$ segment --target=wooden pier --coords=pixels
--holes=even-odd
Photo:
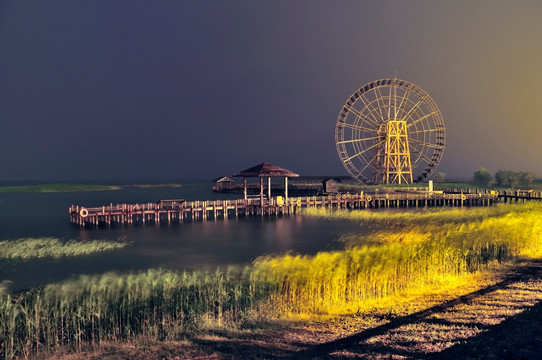
[[[232,200],[198,201],[170,200],[162,200],[157,203],[135,204],[120,204],[97,207],[84,207],[72,205],[69,209],[70,222],[82,226],[106,226],[128,224],[160,224],[181,223],[186,221],[222,219],[226,220],[231,217],[248,216],[274,216],[295,214],[304,208],[351,209],[386,208],[412,208],[453,206],[489,206],[498,201],[498,195],[489,193],[452,194],[435,191],[436,192],[404,192],[360,194],[342,194],[323,196],[297,197],[283,198],[279,196],[268,199],[253,198]]]
[[[533,190],[534,189],[524,190],[519,189],[513,190],[496,190],[474,189],[467,189],[439,188],[438,190],[448,193],[454,193],[475,194],[480,193],[484,195],[490,194],[498,197],[504,203],[532,201],[542,201],[542,192]]]

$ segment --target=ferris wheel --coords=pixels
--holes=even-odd
[[[350,175],[361,182],[369,184],[394,184],[420,182],[430,177],[440,163],[445,147],[445,129],[441,113],[433,99],[423,90],[413,83],[395,78],[388,78],[370,82],[357,90],[349,97],[339,113],[335,130],[335,140],[339,158]]]

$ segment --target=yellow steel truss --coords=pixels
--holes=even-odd
[[[398,120],[390,120],[382,124],[380,134],[380,145],[377,151],[377,166],[378,170],[375,172],[373,181],[376,183],[393,184],[400,184],[405,183],[409,184],[413,182],[411,161],[409,147],[406,121]]]

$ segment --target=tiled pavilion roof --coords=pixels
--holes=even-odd
[[[232,176],[235,177],[299,177],[299,174],[295,173],[291,171],[269,163],[265,162],[263,163],[242,171]]]

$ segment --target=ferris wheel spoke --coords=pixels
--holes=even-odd
[[[397,107],[395,117],[396,119],[399,115],[399,113],[402,109],[404,104],[406,105],[405,101],[408,97],[408,95],[410,92],[410,88],[408,88],[406,89],[400,104],[398,109]]]
[[[382,119],[384,120],[385,118],[384,113],[383,115],[382,110],[386,107],[384,103],[383,97],[379,87],[375,87],[376,99],[378,110]],[[382,105],[381,103],[382,101]]]
[[[424,146],[430,147],[433,148],[439,148],[441,147],[435,144],[429,143],[422,141],[410,138],[409,137],[409,142],[415,142],[423,145]]]
[[[409,124],[408,123],[407,128],[409,128],[415,124],[421,122],[419,121],[423,121],[425,119],[438,113],[438,111],[434,110],[436,111],[430,112],[432,113],[427,114],[424,116],[415,120]]]
[[[431,159],[421,152],[416,150],[412,151],[418,153],[418,155],[422,157],[426,161],[429,163],[431,163],[435,165],[438,165],[438,163]]]
[[[398,118],[397,117],[397,87],[395,82],[394,82],[393,86],[393,90],[394,108],[394,119]],[[390,101],[391,103],[391,98]]]
[[[344,123],[340,126],[350,128],[356,130],[360,130],[373,133],[374,131],[375,133],[376,129],[372,129],[357,125],[345,123]]]
[[[384,141],[380,141],[371,146],[353,155],[348,158],[347,158],[342,162],[346,162],[356,157],[361,155],[366,152],[376,147],[382,143]]]
[[[391,87],[390,85],[389,97],[388,114],[388,119],[392,118],[391,117],[392,101],[392,90],[395,88],[393,84]]]
[[[373,120],[366,116],[362,114],[356,109],[346,104],[345,103],[344,108],[346,108],[348,112],[350,112],[354,115],[360,119],[368,121],[374,123],[377,127],[378,125],[378,123],[375,118],[375,120]]]
[[[409,136],[415,134],[430,132],[438,131],[442,131],[442,129],[434,128],[432,129],[427,129],[415,131],[408,131],[408,134]]]
[[[373,162],[376,158],[377,157],[373,157],[370,161],[369,160],[362,170],[359,171],[356,177],[358,177],[363,174],[364,171],[369,167],[374,170],[374,167],[370,165],[372,161]]]
[[[371,106],[369,102],[367,102],[365,98],[362,96],[360,96],[360,98],[364,104],[369,110],[369,112],[375,121],[375,125],[380,126],[378,125],[385,121],[384,120],[382,117],[379,122],[374,115],[375,109],[375,108]]]
[[[357,139],[347,140],[335,142],[338,144],[350,143],[355,142],[360,142],[373,140],[381,138],[380,136],[376,136],[376,137],[363,138]]]
[[[427,99],[428,95],[426,95],[418,101],[409,111],[405,116],[405,117],[402,119],[406,121],[407,119],[407,118],[411,117],[412,113]]]

